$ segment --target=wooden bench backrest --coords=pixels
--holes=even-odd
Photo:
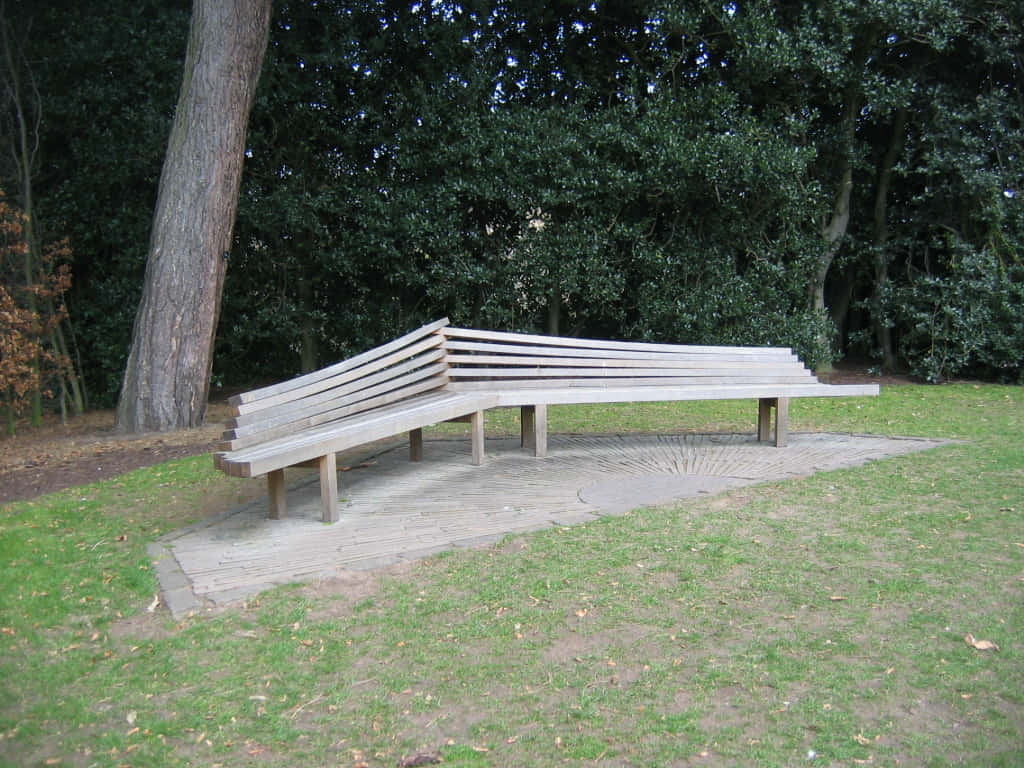
[[[482,331],[449,327],[444,329],[450,390],[469,391],[492,388],[497,384],[504,388],[581,387],[613,387],[764,384],[799,384],[816,383],[816,379],[791,350],[784,348],[695,346],[583,339]]]
[[[218,450],[234,450],[247,447],[354,414],[391,404],[416,395],[443,388],[448,382],[442,329],[448,324],[448,319],[442,319],[383,345],[323,369],[277,384],[237,395],[228,400],[235,414],[228,424]]]

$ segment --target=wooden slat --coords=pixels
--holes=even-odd
[[[696,366],[666,360],[656,366],[650,364],[634,365],[636,360],[595,361],[572,361],[569,368],[543,364],[536,356],[507,364],[504,360],[492,360],[499,368],[461,366],[448,369],[452,379],[478,379],[482,378],[511,379],[532,377],[595,376],[618,376],[644,378],[655,376],[691,376],[695,377],[718,376],[800,376],[809,379],[814,375],[801,364],[783,364],[764,362],[756,365],[738,366],[711,364]]]
[[[235,430],[226,431],[218,448],[222,450],[236,450],[279,438],[295,432],[329,423],[333,421],[402,401],[443,387],[447,380],[440,374],[411,384],[398,390],[390,390],[374,398],[361,400],[310,416],[298,421],[290,421],[279,426],[241,433]],[[437,371],[443,371],[443,366],[437,365]]]
[[[879,393],[879,385],[831,385],[816,383],[789,384],[700,385],[678,386],[598,386],[564,387],[556,386],[517,389],[505,388],[498,393],[498,406],[508,406],[630,402],[659,402],[699,400],[746,399],[793,397],[873,396]],[[464,391],[465,383],[457,386],[453,383],[448,386],[454,391]]]
[[[441,340],[439,336],[424,339],[400,350],[364,363],[358,367],[350,369],[331,377],[321,379],[297,388],[265,397],[250,403],[241,403],[235,406],[235,414],[240,417],[253,412],[257,412],[305,399],[311,398],[322,392],[329,392],[351,382],[362,382],[368,377],[379,372],[384,372],[406,360],[413,359],[430,349],[439,349]],[[440,360],[440,355],[435,356]]]
[[[756,370],[761,368],[806,367],[796,357],[737,360],[722,359],[717,356],[704,356],[699,359],[665,355],[642,357],[617,357],[613,358],[576,356],[568,357],[539,355],[473,354],[448,353],[446,361],[450,366],[465,367],[490,365],[511,366],[547,366],[613,368],[645,368],[668,367],[684,369],[723,368],[738,370]]]
[[[425,354],[365,377],[343,383],[336,387],[272,407],[235,416],[227,426],[234,427],[265,423],[271,425],[325,410],[337,405],[339,401],[354,401],[369,397],[376,393],[387,389],[389,382],[398,382],[435,375],[440,367],[442,372],[446,369],[442,362],[444,352],[439,349],[435,349]],[[398,388],[402,383],[396,383],[391,388]]]
[[[607,369],[597,368],[585,369],[563,368],[485,368],[476,370],[462,369],[449,369],[449,375],[453,381],[479,382],[485,388],[516,387],[527,381],[536,380],[547,386],[580,386],[575,382],[582,381],[584,386],[600,385],[601,380],[610,380],[607,386],[622,385],[627,386],[669,382],[681,385],[693,383],[705,384],[710,383],[769,383],[777,381],[788,384],[808,383],[816,381],[809,371],[779,371],[747,374],[734,371],[710,369],[706,372],[693,372],[689,375],[682,375],[678,369]]]
[[[527,344],[534,344],[585,349],[613,349],[639,351],[652,351],[729,352],[736,353],[747,351],[754,353],[769,350],[780,350],[789,354],[789,349],[776,347],[710,346],[698,346],[640,342],[629,342],[536,335],[459,328],[448,326],[444,331],[444,335],[449,338],[461,338]]]
[[[296,377],[287,381],[237,395],[229,399],[230,405],[239,405],[252,402],[278,394],[293,391],[359,366],[369,361],[403,348],[446,327],[450,320],[444,318],[419,328],[393,341],[371,349],[365,352],[314,372]]]
[[[705,363],[710,360],[721,361],[734,361],[739,364],[762,359],[774,361],[799,361],[798,357],[788,348],[736,348],[736,354],[732,354],[733,348],[703,348],[678,345],[659,350],[647,349],[602,349],[584,346],[576,347],[556,346],[540,344],[507,344],[492,342],[464,341],[448,338],[445,345],[450,357],[464,357],[451,353],[466,352],[499,355],[519,356],[542,355],[548,357],[571,357],[613,359],[660,360],[667,359],[692,360],[696,363]]]
[[[248,448],[221,454],[218,465],[230,475],[245,477],[256,476],[279,468],[291,466],[323,456],[330,452],[337,452],[456,417],[495,407],[498,399],[494,393],[457,394],[453,393],[430,393],[317,428],[304,431]]]

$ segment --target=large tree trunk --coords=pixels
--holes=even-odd
[[[133,432],[191,427],[202,423],[206,409],[214,341],[242,171],[247,122],[266,47],[272,0],[194,0],[184,75],[161,177],[149,248],[145,280],[117,412],[118,429]]]

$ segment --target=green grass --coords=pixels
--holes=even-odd
[[[1024,523],[1024,389],[955,385],[887,387],[879,398],[796,401],[791,428],[954,438],[960,443],[801,480],[747,487],[719,496],[506,540],[491,548],[449,553],[353,587],[295,586],[272,591],[233,609],[176,621],[144,611],[157,587],[144,552],[148,541],[194,517],[203,500],[237,492],[203,457],[172,462],[110,481],[0,508],[0,764],[96,766],[392,766],[415,754],[438,754],[451,766],[896,765],[1016,766],[1024,763]],[[555,432],[753,429],[749,402],[553,408],[550,427]],[[514,432],[516,413],[488,415],[492,432]],[[977,651],[962,640],[967,633],[999,643],[1000,651]]]

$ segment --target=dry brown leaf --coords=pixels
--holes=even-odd
[[[834,602],[845,601],[848,599],[847,597],[838,595],[834,595],[830,597],[830,600]]]
[[[969,645],[977,650],[985,651],[990,650],[1000,650],[999,646],[995,643],[989,640],[976,640],[972,634],[966,634],[963,640]]]

